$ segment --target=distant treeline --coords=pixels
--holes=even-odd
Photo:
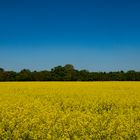
[[[48,70],[40,71],[31,71],[27,69],[24,69],[19,72],[10,71],[6,71],[2,68],[0,68],[0,81],[140,81],[140,72],[137,72],[133,70],[126,72],[122,71],[114,72],[90,72],[86,70],[76,70],[73,65],[69,64],[68,64],[64,66],[59,66],[55,67],[49,71]]]

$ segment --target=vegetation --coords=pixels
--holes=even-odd
[[[5,69],[0,68],[0,81],[140,81],[140,72],[133,71],[133,70],[126,72],[122,71],[114,72],[90,72],[86,70],[76,70],[73,65],[68,64],[64,66],[59,66],[55,67],[49,71],[46,70],[42,71],[31,71],[27,69],[21,70],[20,72],[8,71],[3,70]]]
[[[0,139],[3,140],[38,140],[42,139],[53,140],[67,140],[71,139],[75,140],[82,139],[88,140],[92,139],[109,140],[120,140],[118,139],[135,140],[140,139],[140,82],[47,82],[5,82],[1,82],[0,85]]]

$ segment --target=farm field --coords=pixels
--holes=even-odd
[[[133,140],[140,139],[140,82],[1,82],[0,85],[0,140],[82,140],[98,139],[101,140],[122,140],[124,139],[129,140],[129,139]]]

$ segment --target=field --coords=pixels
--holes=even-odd
[[[21,82],[8,82],[2,82],[0,85],[0,140],[42,140],[46,140],[88,140],[93,139],[106,140],[122,140],[124,139],[129,140],[129,139],[133,140],[140,139],[140,82],[25,82],[27,83]]]

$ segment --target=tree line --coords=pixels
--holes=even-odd
[[[137,71],[131,70],[126,72],[122,71],[112,72],[90,72],[87,70],[76,70],[73,65],[69,64],[64,65],[66,66],[59,66],[52,68],[49,72],[48,70],[38,71],[31,71],[27,69],[24,69],[19,72],[11,71],[6,71],[2,68],[0,68],[0,81],[140,81],[140,72],[135,72]]]

